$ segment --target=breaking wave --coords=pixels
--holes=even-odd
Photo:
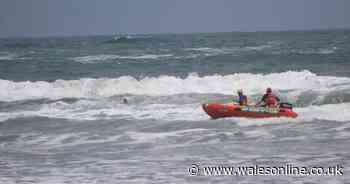
[[[0,122],[16,118],[39,117],[59,118],[77,120],[92,120],[115,119],[149,119],[171,121],[198,121],[209,120],[209,118],[201,108],[201,104],[200,102],[185,104],[165,104],[151,103],[145,104],[141,103],[129,104],[123,104],[118,100],[103,100],[99,101],[87,100],[79,100],[73,103],[69,103],[62,101],[58,101],[46,104],[40,104],[38,108],[33,110],[19,110],[8,112],[0,112]],[[349,114],[350,103],[343,103],[339,104],[328,104],[316,106],[312,105],[311,106],[294,108],[299,115],[297,119],[277,118],[260,119],[232,118],[226,119],[238,123],[242,126],[261,125],[274,123],[295,122],[310,122],[316,120],[336,121],[343,122],[350,121],[350,112]]]
[[[0,121],[5,121],[9,119],[40,116],[44,117],[83,120],[110,119],[114,118],[133,119],[143,119],[182,120],[195,121],[209,119],[201,108],[201,103],[223,99],[227,101],[232,101],[232,97],[236,90],[244,87],[245,93],[255,100],[265,91],[266,87],[271,87],[285,100],[297,105],[296,110],[299,114],[298,120],[286,120],[282,119],[266,121],[267,123],[285,121],[311,121],[317,119],[336,121],[349,121],[350,117],[347,112],[350,107],[350,78],[329,76],[320,76],[306,70],[304,71],[289,71],[281,73],[262,74],[240,73],[229,75],[214,75],[201,77],[196,74],[191,74],[184,78],[172,76],[147,77],[138,80],[130,76],[124,76],[112,79],[108,78],[92,79],[87,78],[76,80],[57,80],[53,82],[40,81],[34,82],[16,82],[5,80],[0,80],[0,104],[6,111],[0,112]],[[243,122],[243,124],[248,125],[247,121],[254,124],[265,123],[264,119],[259,121],[235,118],[234,121]],[[123,104],[121,99],[125,97],[129,98],[131,104]]]
[[[137,95],[149,95],[153,96],[162,95],[168,95],[192,93],[208,94],[213,93],[229,95],[233,94],[237,89],[244,88],[245,93],[249,95],[259,94],[263,93],[266,87],[273,87],[274,90],[281,92],[287,92],[293,96],[306,95],[305,92],[310,91],[319,94],[326,94],[331,91],[335,91],[346,90],[350,88],[350,78],[343,77],[323,76],[319,76],[314,73],[306,71],[291,71],[280,73],[262,74],[240,73],[229,75],[214,75],[201,77],[196,74],[190,74],[185,78],[173,76],[146,77],[139,80],[130,76],[124,76],[117,78],[105,78],[95,79],[85,78],[77,80],[57,80],[53,82],[40,81],[34,82],[27,81],[23,82],[15,82],[7,80],[0,80],[0,101],[10,101],[47,98],[49,99],[72,98],[93,98],[108,97],[116,95],[128,94]]]

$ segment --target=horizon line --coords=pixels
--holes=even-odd
[[[303,32],[322,31],[343,30],[350,30],[350,27],[341,27],[337,28],[321,28],[299,29],[282,29],[278,30],[268,29],[264,30],[264,29],[260,30],[244,31],[237,30],[227,31],[213,31],[203,32],[199,31],[187,32],[161,32],[139,33],[129,33],[115,34],[111,33],[101,34],[80,34],[82,35],[74,34],[50,35],[50,34],[46,35],[28,36],[6,36],[4,37],[0,36],[0,39],[30,39],[51,38],[59,38],[80,37],[90,37],[105,36],[126,35],[177,35],[198,34],[205,34],[226,33],[247,33],[268,32],[272,32],[270,33],[277,32]]]

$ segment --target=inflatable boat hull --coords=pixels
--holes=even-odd
[[[297,117],[297,113],[295,113],[292,109],[284,108],[272,108],[264,107],[246,106],[242,106],[235,104],[226,104],[212,103],[210,104],[204,104],[202,105],[203,109],[211,118],[216,119],[218,118],[233,117],[258,118],[265,118],[280,117],[295,118]]]

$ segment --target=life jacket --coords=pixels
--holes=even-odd
[[[247,96],[245,95],[240,95],[239,98],[239,103],[242,107],[243,104],[243,106],[247,105]]]
[[[266,100],[265,101],[266,105],[271,107],[272,106],[277,106],[278,105],[278,101],[275,95],[273,94],[267,94]]]

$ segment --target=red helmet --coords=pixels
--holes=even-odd
[[[270,87],[266,89],[266,93],[272,93],[272,89]]]

